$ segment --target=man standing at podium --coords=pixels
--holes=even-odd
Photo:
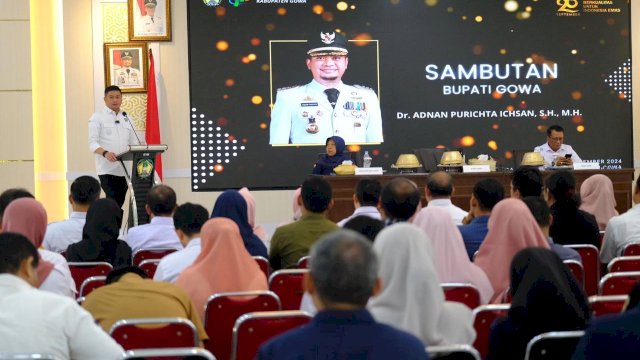
[[[124,170],[115,155],[126,151],[128,146],[139,144],[132,123],[120,108],[122,103],[122,93],[119,87],[111,85],[105,88],[105,107],[93,114],[89,121],[89,148],[95,154],[96,168],[102,188],[108,198],[112,198],[122,207],[128,187],[125,176]]]

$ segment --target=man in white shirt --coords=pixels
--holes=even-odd
[[[602,246],[600,252],[600,260],[603,264],[607,264],[614,258],[622,255],[622,251],[627,244],[635,242],[640,242],[640,176],[636,181],[633,197],[634,206],[625,213],[611,218],[607,224]]]
[[[146,211],[150,218],[150,223],[133,227],[129,231],[127,235],[127,241],[133,252],[141,249],[158,248],[174,248],[179,250],[183,248],[177,235],[175,229],[172,216],[176,207],[176,195],[174,191],[171,187],[164,185],[156,185],[149,190],[145,207]]]
[[[199,255],[201,250],[200,231],[202,226],[209,218],[209,213],[203,206],[190,203],[186,203],[176,208],[173,218],[173,221],[176,233],[185,249],[170,254],[162,258],[157,268],[153,279],[156,281],[174,282],[184,269],[192,264]]]
[[[343,227],[346,222],[355,217],[361,215],[367,216],[379,220],[381,219],[381,215],[377,208],[379,201],[381,189],[381,185],[377,180],[369,179],[362,179],[357,184],[355,193],[353,196],[353,201],[355,209],[353,214],[337,223],[338,226]]]
[[[128,186],[125,177],[124,170],[115,155],[127,150],[129,145],[139,144],[132,123],[120,109],[122,102],[122,92],[118,86],[107,86],[105,90],[105,106],[102,110],[95,112],[89,120],[88,142],[90,150],[94,153],[97,172],[102,187],[107,197],[115,200],[119,206],[123,205]]]
[[[428,202],[427,207],[434,206],[439,206],[445,208],[450,214],[455,225],[462,225],[462,221],[467,215],[466,211],[454,205],[451,201],[451,197],[455,189],[453,185],[453,180],[450,174],[443,171],[437,171],[432,173],[427,180],[425,190],[425,196]]]
[[[39,259],[37,250],[24,236],[13,233],[2,233],[0,237],[0,307],[0,351],[4,353],[33,353],[50,354],[62,359],[120,359],[123,350],[111,337],[95,324],[91,315],[71,299],[34,288],[38,282],[37,270]]]
[[[582,162],[581,158],[577,154],[570,145],[564,144],[564,129],[558,125],[552,125],[547,130],[547,141],[546,143],[535,148],[533,152],[538,152],[544,157],[544,165],[548,167],[551,166],[572,166],[574,162]]]
[[[92,203],[100,197],[100,184],[94,177],[88,176],[79,176],[71,185],[69,199],[72,209],[69,219],[64,221],[55,222],[48,224],[43,243],[45,249],[59,253],[65,251],[69,245],[79,242],[82,238],[87,211]]]

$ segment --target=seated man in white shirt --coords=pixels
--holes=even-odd
[[[68,220],[50,223],[47,228],[43,243],[44,249],[60,253],[65,251],[69,245],[79,242],[82,238],[83,228],[85,223],[87,210],[93,202],[99,198],[101,190],[100,183],[94,177],[88,176],[79,176],[71,185],[70,189],[69,202],[72,208],[72,212]]]
[[[552,125],[547,130],[547,142],[535,148],[533,152],[540,152],[544,159],[544,165],[548,167],[551,166],[572,166],[575,161],[575,163],[582,162],[581,158],[577,154],[570,145],[564,144],[564,129],[558,125]]]
[[[353,196],[353,201],[355,209],[354,213],[350,216],[338,222],[337,225],[343,227],[346,222],[355,217],[361,215],[367,216],[379,220],[381,219],[381,215],[377,208],[379,201],[381,190],[381,185],[379,181],[372,179],[362,179],[357,184],[355,193]]]
[[[183,248],[175,231],[172,217],[177,203],[175,191],[171,187],[164,185],[156,185],[149,190],[145,207],[146,211],[150,218],[150,223],[133,227],[128,231],[127,242],[133,252],[141,249],[160,248],[174,248],[179,250]]]
[[[640,176],[636,181],[633,196],[633,201],[635,205],[625,213],[611,218],[607,224],[603,241],[600,251],[600,259],[601,263],[606,264],[616,257],[621,256],[625,246],[634,242],[640,242]]]
[[[201,228],[205,222],[209,219],[209,213],[203,206],[190,203],[186,203],[176,208],[173,218],[176,233],[185,249],[170,254],[162,258],[157,268],[153,279],[156,281],[174,282],[184,269],[192,264],[199,255],[201,249],[200,234]]]
[[[455,190],[451,175],[443,171],[437,171],[432,173],[427,180],[425,190],[425,196],[428,202],[427,207],[432,206],[437,206],[444,207],[450,214],[455,225],[462,225],[462,221],[468,212],[454,205],[451,201],[451,197]]]
[[[15,233],[1,233],[0,238],[0,308],[0,348],[3,353],[31,353],[50,354],[61,359],[120,359],[123,350],[111,337],[95,324],[92,316],[73,300],[56,294],[38,290],[34,287],[38,282],[37,268],[39,263],[39,255],[33,244],[23,236]]]

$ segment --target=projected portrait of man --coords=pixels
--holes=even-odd
[[[270,136],[270,145],[295,144],[315,144],[324,145],[327,138],[333,136],[341,136],[347,144],[379,143],[383,141],[380,105],[376,94],[372,89],[360,86],[343,84],[342,77],[349,64],[347,42],[344,36],[336,32],[320,32],[315,38],[309,40],[310,48],[307,52],[306,64],[313,77],[312,81],[305,85],[279,89],[271,115]]]

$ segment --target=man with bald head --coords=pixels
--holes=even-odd
[[[425,195],[428,202],[427,207],[434,206],[439,206],[445,208],[449,213],[453,221],[456,225],[462,225],[462,221],[467,214],[467,212],[451,203],[451,197],[455,190],[451,175],[443,171],[437,171],[430,175],[427,181],[425,189]]]
[[[406,222],[416,213],[420,202],[420,194],[418,188],[415,183],[405,178],[399,177],[394,179],[383,188],[380,199],[380,203],[382,210],[382,214],[386,226],[397,222]]]

